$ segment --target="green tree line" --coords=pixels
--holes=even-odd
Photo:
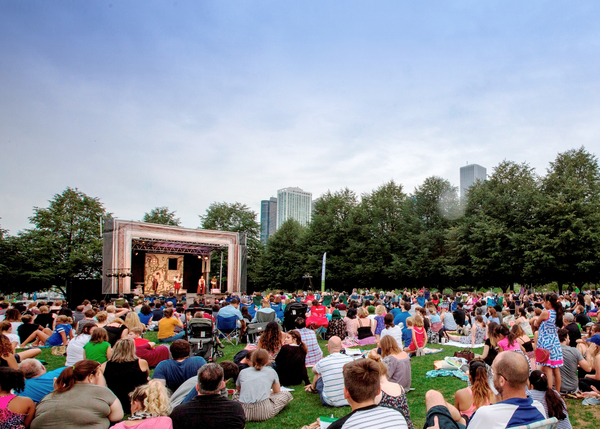
[[[265,245],[260,244],[257,214],[241,203],[214,202],[200,218],[200,228],[233,231],[245,234],[248,247],[248,286],[253,290],[276,289],[292,290],[307,287],[306,272],[313,276],[315,286],[319,283],[322,255],[327,252],[326,286],[336,291],[364,287],[387,290],[409,287],[451,288],[496,287],[506,289],[515,283],[537,285],[555,282],[559,285],[597,283],[600,269],[600,170],[597,157],[582,148],[559,153],[542,177],[527,164],[503,160],[486,179],[472,186],[464,200],[459,199],[457,188],[441,177],[429,177],[411,193],[392,180],[369,193],[359,195],[347,188],[323,194],[315,205],[310,224],[305,227],[290,219],[281,226]],[[102,241],[99,231],[101,217],[111,216],[98,198],[89,197],[77,189],[68,188],[61,194],[55,195],[47,208],[35,208],[30,221],[34,227],[12,236],[0,228],[0,283],[2,292],[39,290],[55,285],[65,285],[71,278],[98,278],[101,274]],[[146,222],[180,225],[180,221],[168,207],[156,207],[141,218]],[[220,264],[220,258],[213,256],[213,264]],[[211,272],[218,272],[218,266],[213,266]]]

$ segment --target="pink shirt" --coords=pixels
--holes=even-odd
[[[513,351],[520,350],[520,346],[519,342],[515,340],[513,343],[512,347],[509,347],[508,337],[507,339],[505,336],[505,338],[498,342],[498,346],[503,348],[502,349],[505,351]]]

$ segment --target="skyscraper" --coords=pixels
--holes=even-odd
[[[302,225],[307,226],[311,219],[312,194],[295,187],[291,187],[278,190],[277,193],[277,228],[279,228],[287,219],[292,218],[299,222]]]
[[[275,232],[277,225],[277,198],[272,197],[268,200],[261,200],[261,232],[260,237],[263,244],[267,242],[269,236],[270,236]]]
[[[478,180],[484,181],[487,177],[486,168],[481,166],[477,164],[470,164],[460,168],[460,197],[465,198],[467,194],[468,189]]]

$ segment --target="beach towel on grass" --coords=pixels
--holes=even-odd
[[[468,375],[459,370],[451,370],[441,369],[439,370],[431,370],[426,373],[426,378],[441,377],[453,376],[458,378],[462,380],[463,381],[468,381]]]
[[[484,347],[484,344],[477,344],[473,346],[472,347],[470,343],[468,344],[463,344],[459,342],[453,341],[449,341],[444,344],[446,346],[450,346],[464,348],[480,348]]]

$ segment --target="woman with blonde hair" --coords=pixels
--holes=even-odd
[[[358,308],[358,317],[357,338],[360,340],[372,339],[373,343],[375,340],[375,335],[374,337],[376,322],[372,319],[368,318],[369,314],[368,310],[364,307]],[[363,344],[369,344],[369,341],[363,341]]]
[[[111,345],[113,347],[119,339],[124,339],[128,337],[128,329],[123,320],[119,318],[114,318],[111,322],[104,326],[104,328],[107,332],[108,336],[108,341]]]
[[[73,321],[70,317],[63,315],[59,315],[56,319],[56,326],[54,331],[52,335],[45,340],[45,345],[55,347],[53,346],[57,346],[66,345],[69,340],[73,338],[73,331],[72,327]]]
[[[124,323],[130,331],[133,327],[142,329],[142,332],[145,332],[147,326],[143,324],[140,319],[138,315],[134,312],[129,312],[126,317]]]
[[[97,326],[103,328],[108,324],[108,313],[105,311],[101,311],[97,313],[95,317],[97,321]]]
[[[376,340],[379,341],[381,333],[385,328],[385,323],[384,318],[387,312],[385,306],[380,304],[376,306],[375,313],[376,315],[374,319],[376,325],[374,333],[375,333]]]
[[[135,344],[133,339],[126,338],[117,341],[110,359],[102,365],[102,369],[107,385],[117,396],[123,405],[123,409],[126,414],[130,413],[129,393],[139,386],[148,382],[149,368],[146,360],[138,358],[135,351]]]
[[[160,382],[156,380],[151,380],[146,384],[136,387],[129,395],[131,414],[127,421],[121,422],[113,426],[114,429],[124,429],[134,427],[137,429],[172,429],[173,425],[170,416],[170,399],[165,386]]]

